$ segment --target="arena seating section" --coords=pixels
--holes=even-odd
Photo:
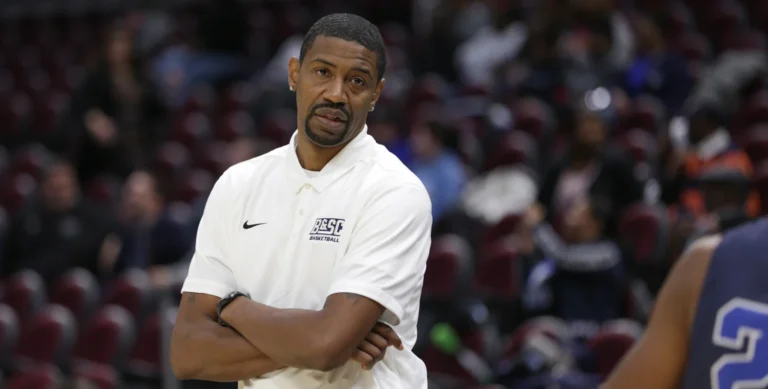
[[[504,388],[498,384],[483,386],[481,368],[467,368],[461,350],[472,350],[498,375],[503,371],[514,377],[522,368],[530,378],[516,384],[515,388],[544,387],[548,382],[562,388],[590,388],[606,375],[641,333],[644,314],[628,303],[627,318],[602,325],[567,325],[554,317],[522,318],[520,304],[524,275],[518,252],[499,238],[515,230],[521,215],[509,215],[496,225],[486,227],[476,243],[454,234],[435,236],[425,280],[418,352],[425,360],[436,388]],[[103,287],[83,269],[71,269],[48,291],[37,273],[21,272],[2,280],[0,302],[0,367],[5,374],[4,387],[46,389],[63,376],[89,381],[101,389],[118,388],[121,381],[158,387],[164,370],[164,332],[175,311],[164,303],[165,299],[150,288],[147,274],[139,270],[127,272]],[[0,41],[0,230],[35,190],[41,170],[50,154],[43,145],[56,128],[58,118],[85,71],[85,52],[99,43],[98,37],[105,19],[96,13],[76,16],[3,20]],[[180,206],[205,194],[225,167],[222,153],[223,143],[255,129],[260,136],[282,145],[296,126],[291,113],[277,112],[257,122],[249,111],[260,101],[249,82],[239,82],[220,92],[201,86],[173,116],[171,134],[159,150],[157,167],[172,174],[176,181],[171,201]],[[669,3],[668,15],[676,33],[668,38],[686,57],[694,69],[727,47],[766,47],[764,28],[768,30],[768,2],[763,0],[727,1],[694,0]],[[485,169],[512,164],[525,164],[537,150],[537,142],[556,127],[545,104],[537,99],[510,99],[509,106],[517,119],[515,128],[483,156]],[[654,165],[657,155],[656,130],[666,118],[653,97],[640,97],[621,115],[613,141],[635,159],[638,167]],[[624,213],[619,227],[633,249],[638,267],[662,267],[669,225],[665,215],[657,206],[637,204]],[[754,161],[756,186],[768,201],[768,90],[760,90],[752,96],[730,128]],[[417,80],[409,93],[409,108],[427,101],[442,101],[440,81],[432,75]],[[106,177],[85,190],[88,197],[101,204],[115,203],[121,184]],[[460,341],[459,351],[449,354],[435,339],[433,325],[451,319]],[[474,88],[459,93],[481,95],[488,92]],[[292,31],[275,31],[287,37]],[[477,135],[485,129],[473,128]]]

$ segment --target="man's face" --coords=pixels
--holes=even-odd
[[[577,123],[576,134],[576,139],[579,145],[596,149],[604,142],[606,134],[606,129],[604,124],[600,118],[594,115],[588,114],[580,117]]]
[[[368,113],[377,100],[383,87],[383,80],[378,82],[378,70],[376,66],[376,53],[355,42],[351,42],[338,38],[319,36],[310,47],[301,63],[294,57],[289,63],[289,82],[296,92],[299,129],[316,145],[322,147],[333,147],[345,144],[360,132],[365,123]]]
[[[78,190],[78,187],[74,171],[70,166],[61,164],[52,167],[45,178],[42,184],[42,195],[45,203],[48,208],[55,211],[65,211],[69,208],[74,205]]]

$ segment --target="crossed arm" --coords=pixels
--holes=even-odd
[[[392,345],[402,350],[402,345],[398,336],[390,327],[376,322],[375,312],[383,310],[378,304],[366,298],[352,294],[336,294],[328,297],[325,308],[320,311],[276,309],[241,297],[232,302],[222,313],[222,317],[232,328],[223,327],[217,323],[216,312],[217,296],[185,292],[174,329],[171,350],[171,359],[175,374],[181,379],[196,379],[225,382],[243,380],[261,376],[288,366],[318,370],[328,370],[338,367],[350,359],[360,362],[365,369],[369,369],[384,356],[385,349]],[[276,326],[277,330],[263,331],[267,326]],[[372,323],[366,319],[367,314],[374,318]]]
[[[342,365],[355,355],[358,346],[376,324],[384,309],[381,305],[367,298],[352,293],[337,293],[329,296],[323,309],[318,311],[295,309],[276,309],[242,297],[235,300],[222,313],[222,319],[234,328],[254,346],[278,363],[299,368],[326,371],[334,369]]]

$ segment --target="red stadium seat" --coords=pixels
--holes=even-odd
[[[749,156],[753,164],[756,165],[768,159],[768,124],[757,126],[751,129],[746,133],[742,142],[745,151]]]
[[[149,310],[151,301],[151,287],[149,277],[143,270],[135,269],[128,270],[112,283],[108,289],[106,297],[104,301],[105,304],[114,304],[122,307],[128,310],[137,322],[140,323]]]
[[[26,369],[17,373],[8,380],[6,389],[59,389],[63,383],[63,377],[59,369],[53,366],[47,365],[41,365]]]
[[[56,281],[50,297],[51,302],[61,305],[69,309],[80,323],[84,322],[93,312],[99,301],[100,291],[99,284],[93,275],[87,270],[80,268],[76,268],[59,277]]]
[[[438,238],[433,242],[427,262],[427,268],[424,278],[423,294],[425,299],[432,299],[446,301],[453,297],[462,295],[471,278],[473,266],[471,255],[471,248],[466,240],[456,235],[446,235]]]
[[[160,375],[162,370],[162,351],[161,347],[162,343],[162,313],[155,313],[147,319],[138,334],[134,347],[129,356],[127,369],[131,374],[143,377],[156,377]]]
[[[11,363],[11,358],[10,358],[18,340],[20,328],[20,324],[16,315],[12,308],[4,304],[0,304],[0,369],[6,369],[10,367]]]
[[[627,334],[614,332],[603,331],[590,340],[588,344],[595,356],[596,368],[598,374],[604,377],[607,377],[626,353],[633,346],[635,339],[631,336]]]
[[[189,203],[209,193],[215,182],[214,176],[208,171],[200,169],[197,169],[190,172],[179,180],[176,187],[176,194],[173,199],[179,201]]]
[[[51,160],[51,154],[43,145],[35,144],[18,151],[13,157],[11,169],[16,174],[25,173],[37,178],[39,178]]]
[[[491,170],[503,166],[509,166],[519,164],[535,164],[537,155],[537,146],[534,139],[524,132],[513,130],[504,136],[500,142],[490,153],[486,161],[486,170]]]
[[[515,121],[514,125],[516,129],[520,130],[527,133],[535,140],[539,140],[546,139],[555,130],[557,123],[554,121],[556,116],[552,110],[547,104],[536,98],[523,98],[514,105],[513,110]]]
[[[492,245],[507,236],[516,232],[519,227],[521,222],[523,219],[522,215],[513,213],[506,215],[497,223],[487,228],[484,235],[484,244],[488,245]]]
[[[750,98],[747,102],[745,107],[739,111],[735,120],[735,124],[736,130],[746,129],[761,124],[768,124],[768,91],[761,91]]]
[[[756,166],[753,176],[754,187],[758,191],[761,203],[761,209],[763,214],[768,213],[768,160]]]
[[[296,115],[294,111],[290,110],[281,110],[270,115],[259,128],[259,132],[268,140],[277,144],[286,144],[296,129]]]
[[[223,94],[219,100],[218,104],[219,108],[219,113],[225,115],[237,111],[239,111],[245,108],[253,94],[254,86],[246,82],[238,83],[228,88]]]
[[[37,313],[46,302],[45,284],[39,274],[30,270],[24,270],[10,276],[4,283],[4,289],[2,298],[3,302],[12,308],[20,319],[22,323]]]
[[[232,141],[242,136],[252,135],[256,129],[251,115],[244,111],[240,110],[229,113],[223,116],[220,122],[216,127],[216,138],[226,141]]]
[[[518,252],[510,245],[505,242],[500,242],[490,247],[490,250],[482,255],[477,267],[474,282],[474,286],[479,295],[486,298],[498,301],[516,301],[520,296],[522,285],[522,263]]]
[[[210,86],[204,85],[195,88],[192,92],[191,95],[184,104],[183,111],[187,113],[211,112],[217,101],[217,97],[214,90]]]
[[[171,136],[172,140],[179,142],[192,149],[210,139],[212,132],[212,126],[210,118],[206,114],[199,112],[191,112],[176,118],[175,123],[173,127]]]
[[[748,30],[744,31],[740,31],[728,36],[724,40],[724,49],[736,51],[749,50],[764,51],[766,48],[766,39],[764,33],[756,30]]]
[[[656,134],[660,128],[665,114],[663,105],[659,100],[654,97],[648,95],[637,97],[633,102],[630,109],[619,118],[619,127],[624,131],[636,128],[642,129],[647,131],[651,134]]]
[[[115,368],[107,365],[97,364],[84,364],[75,368],[73,375],[73,378],[76,385],[96,389],[116,389],[120,387],[120,383],[118,377],[118,373]]]
[[[692,32],[688,32],[674,38],[673,44],[688,61],[703,61],[709,59],[712,55],[712,49],[709,42],[702,35]]]
[[[52,91],[47,93],[39,99],[37,104],[34,109],[33,130],[37,135],[44,135],[48,134],[55,129],[57,122],[66,106],[69,97],[66,93],[59,91]]]
[[[100,176],[91,180],[85,191],[86,196],[95,204],[107,207],[113,206],[117,201],[121,193],[121,189],[122,183],[118,178],[110,176]]]
[[[106,305],[95,314],[81,332],[75,347],[73,356],[78,363],[95,363],[113,366],[122,366],[127,355],[131,349],[136,336],[133,319],[130,313],[122,307],[114,305]]]
[[[171,178],[176,176],[181,172],[188,167],[190,160],[188,149],[182,144],[177,142],[166,142],[160,146],[157,152],[156,164],[156,168],[159,174],[164,177]]]
[[[671,34],[678,35],[686,32],[691,31],[695,28],[695,23],[694,18],[691,12],[684,4],[677,2],[668,5],[666,17],[666,23],[667,31]]]
[[[511,359],[516,358],[518,354],[522,349],[524,344],[529,337],[535,334],[542,334],[558,342],[563,343],[568,341],[569,332],[568,327],[561,319],[555,317],[545,316],[541,316],[527,321],[520,325],[505,342],[501,353],[502,357]]]
[[[477,382],[471,374],[465,369],[461,365],[458,361],[455,356],[445,354],[433,345],[429,345],[424,352],[423,360],[429,373],[430,379],[436,379],[438,375],[443,376],[439,380],[456,386],[445,386],[453,388],[465,388],[470,385],[477,384]]]
[[[75,341],[77,329],[75,319],[68,309],[59,305],[52,304],[45,307],[28,321],[22,329],[20,338],[16,348],[15,357],[17,365],[24,366],[40,363],[48,363],[60,366],[67,366]]]
[[[619,141],[619,146],[625,150],[633,159],[637,163],[644,162],[655,163],[658,153],[658,144],[656,138],[648,132],[642,129],[630,129]]]
[[[604,333],[611,333],[624,334],[629,336],[635,340],[635,341],[639,340],[643,333],[644,329],[642,325],[638,322],[630,319],[617,319],[610,321],[603,324],[602,327]]]
[[[665,248],[668,244],[669,234],[669,221],[665,211],[659,207],[643,204],[635,204],[625,211],[621,217],[619,224],[619,235],[631,250],[634,261],[640,264],[651,264],[665,259]]]
[[[195,159],[194,164],[195,167],[207,170],[216,176],[220,176],[227,168],[227,144],[222,141],[214,141],[206,143],[200,151],[194,154]]]
[[[13,174],[3,178],[0,187],[0,203],[9,213],[13,214],[23,206],[34,193],[37,186],[37,182],[31,175],[25,174]]]

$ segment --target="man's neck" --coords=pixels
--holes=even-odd
[[[296,140],[296,153],[300,164],[304,169],[312,171],[321,171],[327,163],[337,155],[343,148],[345,144],[338,146],[326,148],[318,146],[313,143],[303,134],[299,133]]]

